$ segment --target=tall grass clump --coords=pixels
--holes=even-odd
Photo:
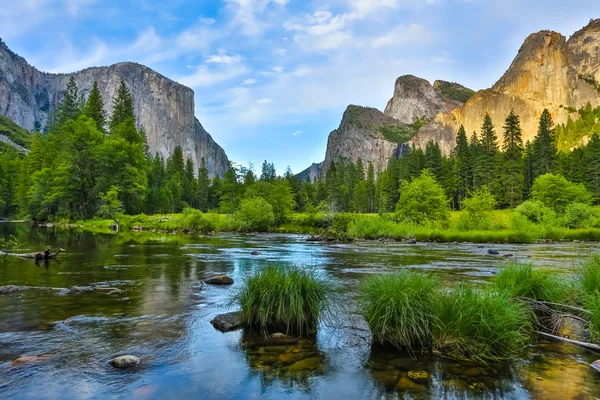
[[[398,274],[390,276],[386,275],[373,276],[365,280],[361,287],[361,304],[362,312],[370,328],[374,341],[382,345],[391,345],[398,348],[413,350],[430,348],[431,342],[431,333],[434,316],[435,303],[439,296],[440,281],[436,278],[423,273],[406,270],[402,270]]]
[[[569,287],[568,283],[559,277],[546,270],[534,269],[530,263],[524,263],[512,262],[500,270],[493,280],[493,289],[498,292],[505,293],[512,298],[528,298],[533,300],[560,303],[567,301],[569,294]]]
[[[269,266],[249,277],[242,288],[234,298],[234,302],[241,308],[241,318],[244,325],[249,328],[260,329],[265,335],[271,332],[281,331],[287,334],[308,335],[315,333],[319,321],[328,310],[331,302],[331,288],[322,280],[317,277],[315,271],[292,268],[288,268]]]
[[[578,270],[576,276],[583,296],[598,296],[600,293],[600,254],[595,254],[581,264],[581,266]]]
[[[529,321],[529,312],[525,304],[513,301],[506,293],[497,293],[477,290],[467,285],[461,285],[442,295],[436,303],[436,322],[433,329],[433,352],[452,358],[480,361],[497,361],[513,359],[522,353],[530,338],[531,332],[531,325]]]

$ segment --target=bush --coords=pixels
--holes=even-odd
[[[437,303],[436,321],[433,331],[433,350],[443,355],[458,359],[467,359],[480,361],[513,359],[520,354],[528,342],[531,332],[531,326],[528,320],[529,315],[528,310],[524,304],[511,301],[510,297],[504,293],[494,293],[479,291],[469,286],[462,285],[441,296]]]
[[[213,220],[208,218],[199,210],[191,208],[185,208],[183,211],[183,221],[184,229],[206,233],[212,231],[216,229],[216,225]]]
[[[535,300],[562,303],[567,300],[569,293],[569,286],[560,278],[546,270],[534,269],[531,264],[525,264],[514,262],[502,268],[494,278],[493,283],[493,289],[498,292],[507,294],[512,298],[530,298]]]
[[[275,224],[275,217],[272,206],[265,200],[261,198],[251,198],[242,200],[235,214],[235,218],[239,224],[239,230],[244,232],[253,231],[264,232],[269,230]]]
[[[529,200],[524,202],[516,208],[517,212],[526,217],[530,221],[537,224],[544,223],[548,223],[554,220],[555,216],[553,210],[547,207],[540,201],[533,201]]]
[[[241,317],[243,324],[249,328],[260,329],[266,336],[269,332],[280,331],[290,334],[304,335],[315,333],[319,320],[327,312],[330,302],[330,288],[311,271],[269,266],[248,278],[243,287],[235,297],[234,302],[241,307]]]
[[[576,203],[591,204],[593,196],[585,187],[583,184],[576,184],[569,181],[561,175],[546,174],[537,178],[533,183],[531,197],[535,200],[542,202],[546,206],[551,208],[558,213],[562,213],[569,204]]]
[[[440,286],[440,282],[437,278],[418,272],[403,270],[394,276],[380,275],[367,278],[361,286],[361,306],[362,312],[370,328],[374,341],[383,345],[389,344],[398,348],[405,348],[409,350],[431,348],[431,331],[434,320],[434,308]]]
[[[563,225],[567,227],[572,229],[581,228],[587,228],[592,227],[595,223],[595,219],[592,208],[590,205],[579,203],[572,203],[567,206],[564,213],[562,220]]]
[[[448,200],[443,189],[429,170],[424,170],[419,177],[413,179],[410,183],[405,181],[401,184],[401,190],[400,199],[397,205],[397,218],[413,222],[419,224],[424,224],[429,221],[438,221],[444,224],[448,223],[449,209]]]
[[[490,230],[493,225],[491,214],[496,205],[496,199],[489,191],[488,186],[484,186],[474,193],[471,197],[464,200],[463,205],[464,212],[462,214],[459,220],[458,225],[459,229],[470,230]]]

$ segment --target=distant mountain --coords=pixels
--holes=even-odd
[[[176,146],[181,146],[185,158],[191,158],[197,167],[203,156],[211,176],[224,174],[228,167],[228,159],[224,151],[212,138],[194,116],[194,92],[189,88],[177,83],[142,65],[128,62],[115,64],[107,67],[94,67],[70,74],[54,74],[41,72],[28,64],[26,60],[14,53],[0,40],[0,114],[4,115],[26,130],[43,130],[46,125],[49,114],[61,100],[69,78],[73,76],[81,92],[87,96],[96,80],[106,105],[108,115],[112,114],[112,100],[115,96],[120,82],[124,80],[134,99],[134,107],[137,119],[137,126],[145,130],[151,154],[158,153],[166,159]]]

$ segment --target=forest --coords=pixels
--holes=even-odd
[[[555,127],[549,112],[545,109],[540,117],[538,131],[534,141],[523,143],[519,117],[512,111],[501,128],[504,140],[500,146],[497,131],[489,115],[485,115],[480,131],[468,135],[462,127],[457,132],[455,148],[450,156],[443,156],[438,145],[431,141],[424,150],[413,147],[403,157],[390,159],[386,170],[378,173],[371,164],[361,161],[337,160],[328,165],[323,176],[313,182],[301,180],[288,168],[282,176],[278,175],[273,164],[264,161],[259,175],[253,165],[243,166],[232,163],[223,177],[210,178],[203,159],[197,171],[191,159],[185,160],[179,147],[167,160],[149,153],[144,132],[136,127],[132,96],[123,81],[113,102],[113,118],[107,119],[103,100],[96,83],[86,100],[81,96],[75,82],[71,79],[61,104],[51,116],[45,133],[32,133],[27,156],[5,144],[0,144],[0,217],[11,218],[17,217],[38,221],[72,221],[99,218],[115,219],[115,215],[174,214],[189,210],[238,216],[259,214],[266,217],[246,228],[265,231],[297,219],[293,214],[344,213],[392,215],[393,221],[425,226],[447,226],[451,210],[466,210],[458,223],[461,229],[488,229],[490,222],[477,215],[497,209],[518,209],[532,221],[563,216],[559,224],[569,228],[587,228],[597,224],[593,205],[600,203],[600,138],[596,132],[598,110],[587,107],[580,110],[581,118]],[[565,141],[572,142],[587,131],[587,144],[565,149]]]

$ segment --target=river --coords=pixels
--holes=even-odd
[[[569,275],[579,260],[594,251],[597,245],[582,243],[537,245],[409,244],[374,242],[343,244],[309,243],[303,235],[216,235],[211,237],[179,234],[123,232],[115,236],[54,228],[33,228],[25,224],[0,223],[0,238],[14,235],[25,245],[22,252],[42,250],[46,245],[66,249],[56,261],[40,262],[12,257],[0,257],[0,285],[47,287],[57,290],[28,290],[0,296],[0,398],[37,399],[77,399],[100,398],[171,399],[191,398],[214,399],[372,399],[376,398],[537,399],[584,399],[600,397],[600,374],[587,364],[600,357],[567,344],[541,342],[521,361],[505,365],[480,366],[424,355],[409,356],[371,349],[368,331],[356,310],[356,293],[359,282],[371,273],[389,274],[405,266],[437,273],[448,285],[469,281],[484,284],[506,260],[505,254]],[[288,265],[314,269],[337,289],[340,310],[336,321],[320,327],[316,344],[306,343],[279,350],[259,345],[254,337],[239,331],[225,334],[215,330],[209,321],[217,315],[231,310],[230,299],[248,274],[270,264]],[[107,363],[112,357],[129,353],[141,358],[140,366],[127,370],[116,370]],[[203,286],[202,280],[225,272],[236,280],[232,287]],[[316,361],[311,367],[292,372],[281,360],[294,360],[300,353]],[[428,379],[413,387],[402,388],[399,382],[411,371],[427,371]],[[69,288],[101,283],[124,291],[110,296],[106,291],[69,292]],[[501,256],[488,256],[487,248],[497,248]]]

